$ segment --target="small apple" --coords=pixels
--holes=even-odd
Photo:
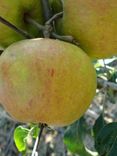
[[[13,44],[6,49],[2,54],[0,58],[0,101],[11,115],[15,119],[22,122],[45,123],[51,125],[62,126],[67,125],[73,122],[82,116],[89,106],[95,94],[96,88],[96,73],[94,68],[88,55],[83,52],[84,51],[72,44],[57,40],[47,39],[43,39],[39,38],[37,39],[33,39],[23,40]]]
[[[42,11],[41,4],[40,0],[1,0],[0,3],[0,16],[2,17],[13,24],[17,27],[27,31],[35,36],[39,36],[39,33],[37,29],[32,26],[28,23],[26,22],[25,18],[27,15],[29,16],[38,22],[41,23],[43,22],[43,16]],[[6,47],[12,43],[19,40],[24,39],[21,35],[18,34],[13,30],[7,26],[1,23],[0,24],[0,43],[1,45]]]

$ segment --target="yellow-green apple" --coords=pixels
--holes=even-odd
[[[27,31],[31,34],[35,35],[33,36],[37,36],[39,35],[38,30],[26,22],[25,18],[27,14],[29,16],[38,22],[41,23],[43,22],[43,16],[42,11],[41,4],[40,0],[1,0],[0,3],[0,16],[2,17],[13,24],[17,27]],[[14,42],[18,40],[25,39],[20,35],[18,34],[13,30],[7,26],[1,23],[0,24],[0,44],[4,46],[7,46]]]
[[[71,35],[80,42],[80,46],[90,57],[95,58],[103,58],[110,57],[114,55],[117,55],[117,1],[115,0],[87,0],[64,0],[64,13],[62,21],[62,25],[63,29],[60,24],[59,28],[60,30],[62,29],[62,33],[67,35]]]
[[[37,39],[33,39],[23,40],[13,44],[6,49],[2,54],[0,58],[0,101],[4,106],[7,111],[17,120],[22,122],[45,123],[51,125],[62,126],[67,125],[73,122],[82,116],[89,106],[95,94],[96,88],[96,74],[90,59],[87,54],[85,54],[83,50],[72,44],[57,40],[47,39],[43,39],[39,38]]]

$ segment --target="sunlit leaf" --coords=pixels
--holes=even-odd
[[[20,152],[22,152],[26,150],[26,139],[28,135],[29,131],[29,130],[21,126],[19,126],[15,129],[14,134],[14,139],[16,146]]]

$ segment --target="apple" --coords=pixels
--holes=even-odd
[[[34,27],[27,23],[25,19],[26,15],[30,16],[32,18],[38,22],[42,24],[43,22],[43,16],[42,11],[41,4],[40,0],[1,0],[0,3],[0,16],[2,17],[13,24],[17,27],[27,31],[31,34],[35,36],[39,36],[38,30]],[[1,45],[6,47],[10,45],[12,43],[19,40],[24,39],[24,37],[23,37],[7,26],[1,23],[0,24],[0,43]]]
[[[20,41],[9,46],[2,54],[0,58],[0,101],[4,106],[11,116],[15,119],[22,122],[45,123],[49,125],[62,126],[68,125],[78,119],[82,116],[89,106],[95,94],[96,88],[96,73],[90,59],[87,54],[85,54],[83,50],[72,44],[57,40],[49,39],[45,39],[39,38],[37,39],[29,39]]]
[[[80,46],[90,57],[94,59],[97,58],[105,58],[110,57],[114,55],[117,55],[117,1],[115,0],[87,0],[64,0],[64,8],[63,6],[64,13],[63,17],[61,21],[59,21],[59,32],[60,30],[62,34],[68,35],[72,35],[75,39],[79,41],[80,45]]]

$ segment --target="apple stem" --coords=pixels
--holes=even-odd
[[[59,35],[53,31],[53,28],[50,23],[58,17],[60,17],[62,14],[62,12],[56,14],[45,23],[45,26],[40,24],[31,18],[27,16],[26,19],[27,22],[33,25],[39,29],[41,31],[42,31],[45,38],[50,38],[50,37],[64,41],[75,44],[75,45],[79,46],[79,43],[71,36],[63,36]]]
[[[33,150],[31,156],[35,156],[35,153],[37,153],[37,151],[39,148],[40,141],[44,128],[48,125],[44,124],[40,124],[40,131],[38,137],[36,139]]]
[[[0,16],[0,22],[12,29],[19,34],[28,39],[34,38],[32,37],[34,36],[32,36],[25,31],[17,27],[8,21],[4,19],[4,18]]]
[[[45,21],[49,20],[52,16],[52,12],[49,4],[49,0],[41,0],[42,8],[43,8],[43,12],[45,20]]]
[[[40,123],[40,130],[38,138],[39,138],[37,149],[39,148],[40,139],[42,135],[44,128],[48,126],[47,125],[42,123],[41,125]]]
[[[37,22],[31,18],[27,16],[26,19],[27,22],[33,25],[37,28],[40,29],[38,30],[43,32],[43,36],[46,38],[50,38],[50,35],[52,30],[52,26],[50,25],[42,25]]]

